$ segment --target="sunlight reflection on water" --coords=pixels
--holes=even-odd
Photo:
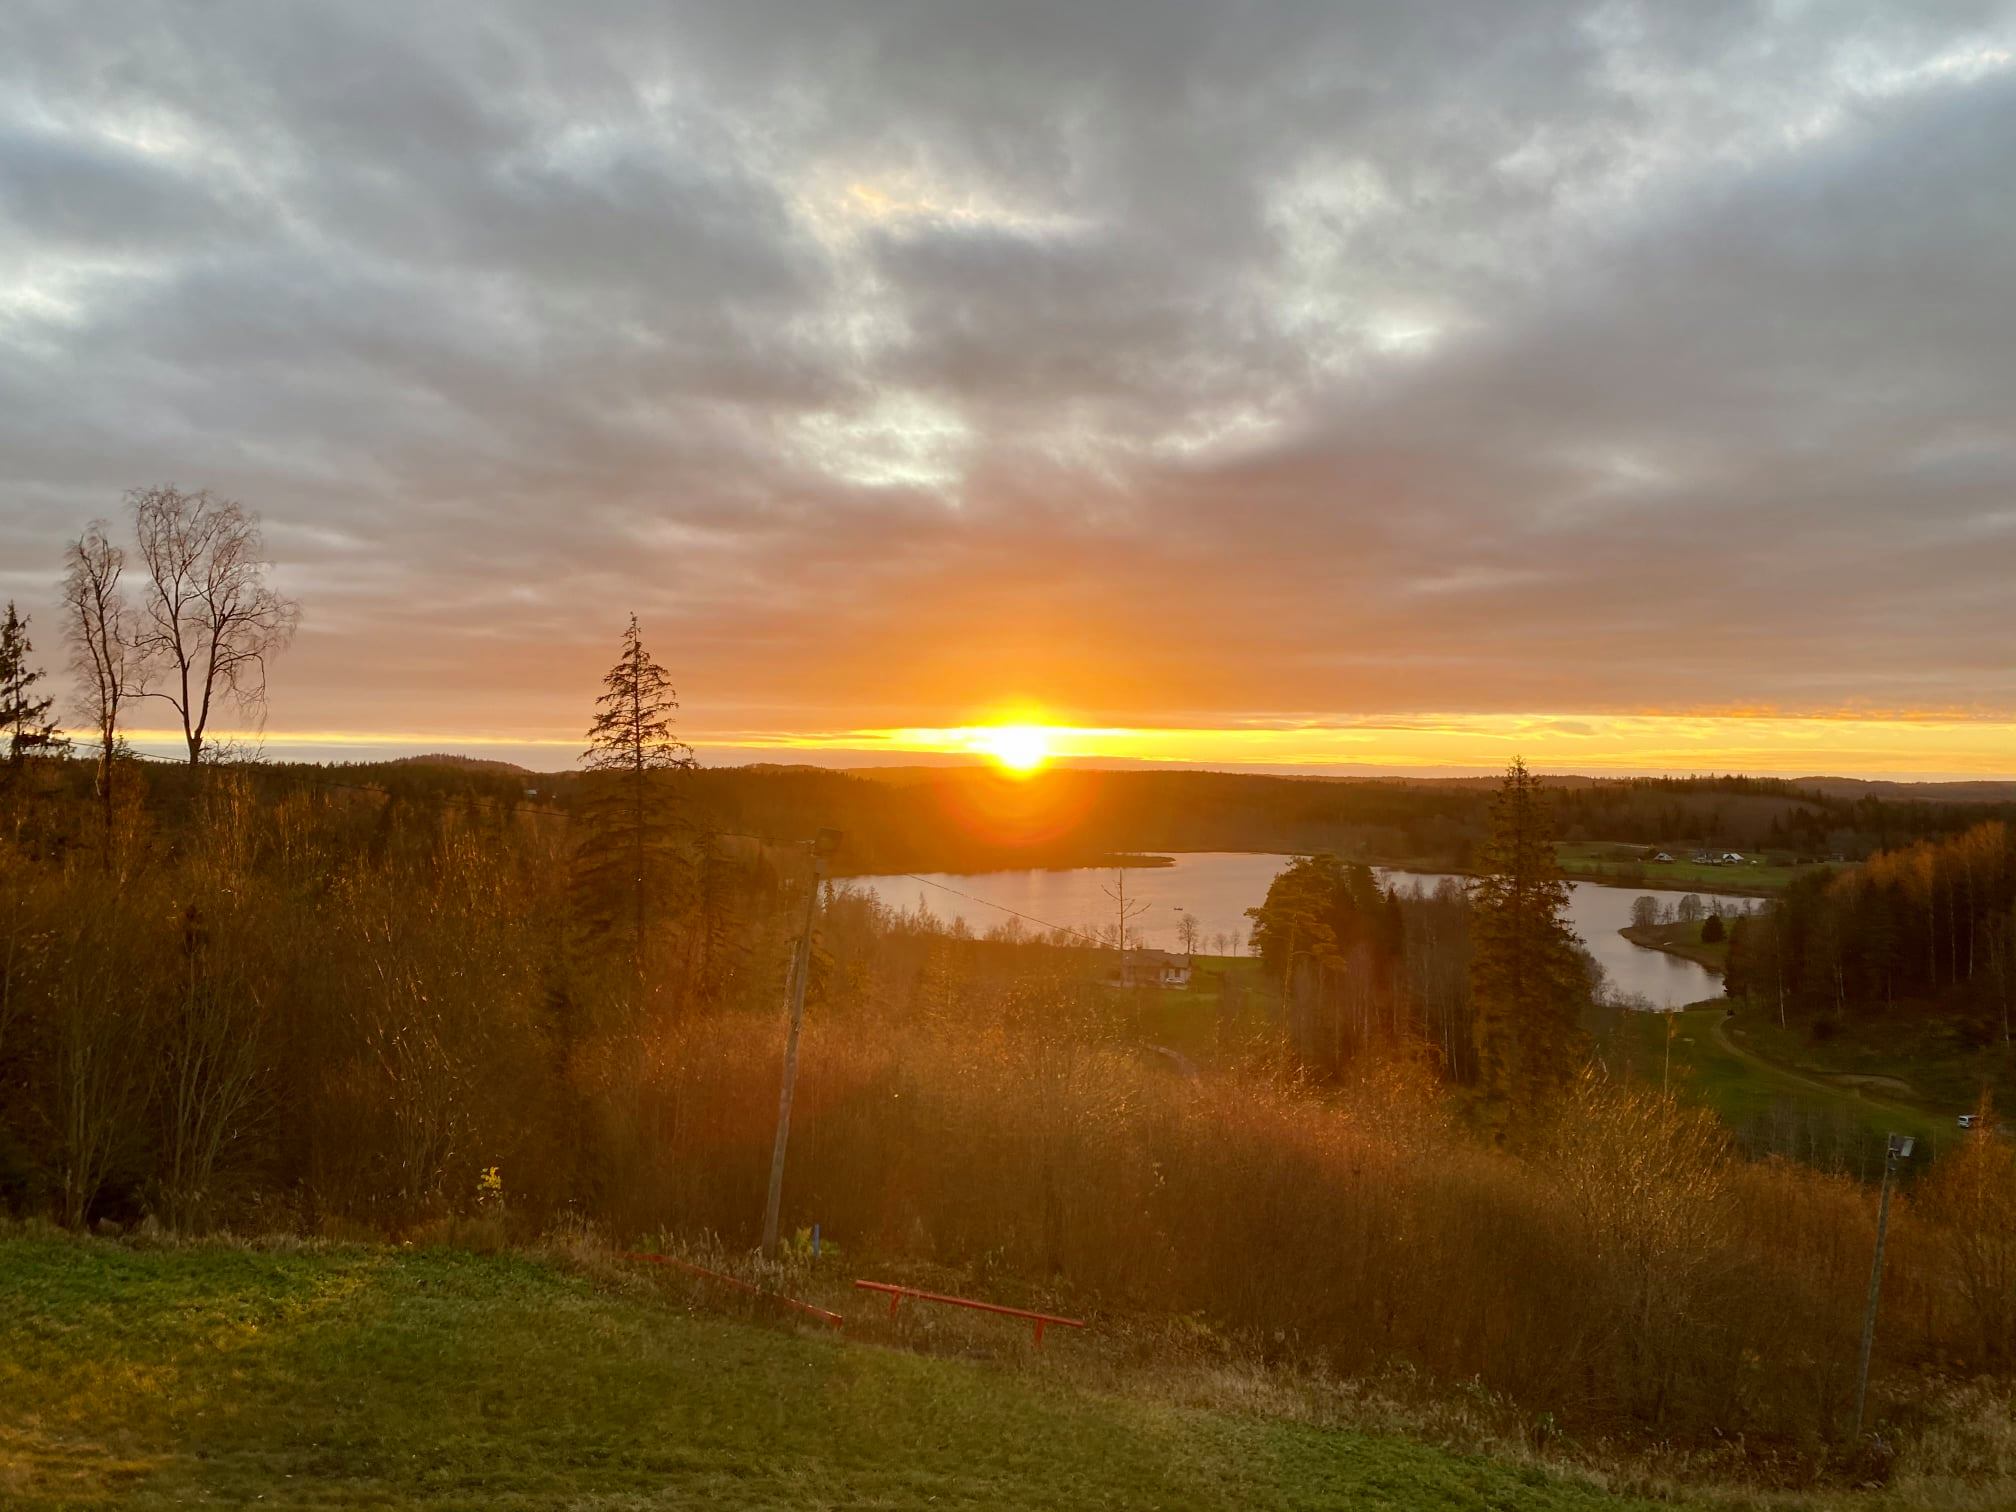
[[[978,874],[919,873],[931,887],[905,876],[870,876],[847,879],[893,907],[913,911],[921,902],[941,921],[961,919],[977,934],[1010,922],[1008,913],[939,890],[947,887],[1056,925],[1091,933],[1114,920],[1114,905],[1104,891],[1114,880],[1111,870],[1013,870]],[[1201,923],[1203,951],[1221,953],[1221,942],[1243,941],[1250,924],[1243,911],[1262,902],[1269,883],[1288,859],[1281,855],[1213,852],[1177,854],[1171,867],[1128,869],[1127,894],[1149,905],[1135,926],[1143,942],[1166,949],[1180,948],[1177,924],[1182,912],[1194,913]],[[1570,920],[1618,992],[1646,997],[1656,1007],[1674,1007],[1721,994],[1721,978],[1694,962],[1632,944],[1616,932],[1629,923],[1633,899],[1648,894],[1668,906],[1686,895],[1682,891],[1575,883],[1571,885]],[[1396,876],[1432,891],[1442,875],[1382,871],[1381,877]],[[1746,909],[1756,900],[1725,897],[1724,909]]]

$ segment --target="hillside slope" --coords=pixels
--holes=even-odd
[[[281,1507],[578,1508],[654,1507],[1443,1508],[1536,1512],[1648,1507],[1561,1480],[1408,1442],[1088,1393],[1037,1368],[1021,1372],[683,1313],[655,1299],[610,1295],[583,1278],[526,1258],[372,1248],[279,1252],[226,1248],[135,1249],[102,1242],[0,1237],[0,1500],[12,1508],[250,1504]]]

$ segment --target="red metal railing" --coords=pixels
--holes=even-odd
[[[779,1293],[766,1291],[747,1281],[674,1257],[656,1253],[634,1252],[619,1252],[619,1258],[677,1269],[713,1281],[749,1295],[775,1302],[815,1318],[834,1327],[841,1327],[844,1321],[841,1315]]]
[[[895,1318],[902,1301],[906,1298],[955,1306],[1028,1320],[1034,1324],[1034,1344],[1041,1346],[1046,1325],[1055,1325],[1081,1329],[1087,1326],[1084,1321],[981,1301],[925,1291],[893,1284],[858,1279],[853,1283],[857,1289],[885,1293],[890,1296],[890,1317]]]

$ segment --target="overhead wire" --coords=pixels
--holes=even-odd
[[[1055,933],[1065,934],[1101,948],[1111,948],[1110,943],[1066,926],[1059,925],[982,897],[956,889],[917,874],[897,873],[895,875],[945,892],[968,901],[999,910],[1014,917],[1040,926]]]

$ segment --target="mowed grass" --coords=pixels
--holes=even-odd
[[[1724,922],[1724,939],[1717,941],[1704,941],[1702,937],[1705,920],[1646,926],[1628,926],[1618,931],[1624,938],[1648,948],[1659,949],[1699,963],[1720,974],[1727,972],[1729,947],[1727,937],[1728,920]]]
[[[1744,1014],[1743,1025],[1748,1041],[1769,1059],[1824,1075],[1895,1079],[1897,1100],[1921,1104],[1949,1115],[1974,1109],[1986,1087],[1999,1109],[2016,1108],[2016,1050],[2000,1041],[1998,1024],[1971,1025],[1954,1014],[1929,1010],[1921,1005],[1901,1004],[1893,1008],[1873,1007],[1834,1023],[1831,1037],[1817,1041],[1806,1027],[1796,1024],[1781,1029],[1768,1014]]]
[[[1627,1013],[1623,1027],[1624,1047],[1635,1075],[1657,1087],[1670,1072],[1670,1084],[1681,1095],[1703,1102],[1761,1154],[1775,1132],[1798,1124],[1810,1145],[1814,1129],[1859,1132],[1865,1144],[1877,1149],[1888,1132],[1913,1133],[1932,1154],[1951,1129],[1951,1120],[1865,1093],[1852,1086],[1836,1086],[1763,1059],[1744,1041],[1741,1025],[1724,1026],[1727,1004],[1717,1001],[1673,1014]]]
[[[1267,980],[1264,962],[1255,956],[1195,955],[1190,983],[1181,988],[1108,989],[1120,1021],[1135,1039],[1168,1047],[1201,1063],[1209,1060],[1219,1046],[1223,996],[1229,984],[1240,995],[1245,1013],[1257,1017],[1266,1015],[1276,983]]]
[[[687,1313],[652,1296],[616,1295],[542,1260],[444,1250],[133,1248],[96,1240],[0,1238],[0,1504],[10,1508],[238,1505],[317,1508],[1408,1508],[1515,1512],[1646,1507],[1578,1483],[1396,1439],[1077,1390],[1055,1362],[1014,1370]]]

